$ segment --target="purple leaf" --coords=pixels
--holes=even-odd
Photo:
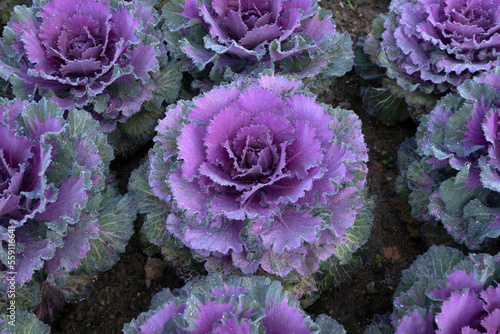
[[[195,123],[191,123],[184,126],[178,139],[179,157],[184,160],[183,167],[183,175],[189,182],[195,177],[199,175],[199,169],[205,159],[204,143],[205,129]]]
[[[277,38],[281,35],[281,31],[279,26],[273,25],[267,25],[255,28],[247,32],[245,36],[238,41],[244,47],[250,50],[255,48],[263,43],[268,43]]]
[[[489,286],[489,287],[480,293],[481,299],[483,299],[485,303],[484,309],[488,312],[493,312],[496,310],[500,309],[500,288],[491,286]]]
[[[140,327],[140,332],[144,334],[156,334],[162,332],[165,324],[174,315],[183,313],[185,309],[185,304],[176,305],[175,301],[170,303],[165,305],[153,315],[143,324]]]
[[[276,304],[270,304],[266,299],[266,316],[263,318],[262,323],[266,329],[267,333],[280,334],[294,333],[301,334],[310,334],[314,333],[311,329],[307,328],[304,323],[304,316],[297,307],[291,307],[287,304],[287,300],[284,300]]]
[[[68,231],[66,235],[62,239],[63,242],[62,247],[57,248],[52,258],[46,262],[45,267],[48,275],[55,276],[56,272],[60,271],[65,272],[69,272],[75,270],[79,265],[81,260],[86,256],[90,249],[89,239],[96,239],[99,235],[99,230],[92,220],[86,217],[79,221],[72,230]]]
[[[252,228],[253,232],[261,237],[263,241],[263,246],[267,248],[272,246],[273,251],[281,255],[286,249],[290,250],[298,248],[304,242],[312,243],[316,239],[318,231],[317,230],[322,217],[312,217],[308,211],[300,212],[294,209],[286,209],[280,216],[276,216],[268,227],[258,221]]]
[[[459,334],[461,331],[460,329],[473,323],[483,311],[483,303],[479,300],[477,295],[472,292],[466,291],[462,294],[454,294],[442,305],[441,312],[436,317],[436,321],[440,329],[435,332],[441,334],[448,333],[452,334],[455,333]]]
[[[240,234],[242,231],[242,223],[238,221],[225,222],[223,229],[215,230],[208,226],[198,226],[195,224],[190,224],[185,233],[184,240],[192,249],[197,250],[199,249],[211,252],[218,252],[222,254],[228,254],[231,250],[237,252],[241,252],[243,243],[240,238]]]
[[[482,290],[482,284],[476,281],[473,273],[468,274],[462,270],[456,270],[447,276],[448,282],[444,287],[439,284],[440,288],[432,291],[431,290],[430,294],[441,300],[446,300],[456,292],[459,292],[468,289],[472,291],[477,294]]]
[[[415,309],[408,315],[404,317],[399,324],[395,333],[396,334],[434,334],[433,321],[433,316],[430,312],[423,316],[419,313],[418,309]]]
[[[234,87],[219,87],[202,96],[196,100],[196,106],[192,108],[191,112],[189,113],[188,120],[193,121],[198,121],[203,123],[208,124],[213,117],[221,110],[228,106],[232,101],[238,97],[241,93],[238,88]]]
[[[75,219],[77,214],[87,199],[88,195],[84,186],[84,177],[73,177],[71,176],[62,182],[59,188],[57,199],[55,202],[47,204],[47,208],[45,212],[40,213],[37,217],[39,219],[57,222],[62,224],[65,217]]]

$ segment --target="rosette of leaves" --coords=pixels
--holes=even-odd
[[[458,93],[446,95],[428,115],[424,116],[416,134],[416,138],[402,145],[399,152],[398,162],[402,175],[399,181],[399,191],[403,196],[407,196],[412,209],[412,214],[415,218],[426,221],[433,219],[441,221],[448,233],[459,243],[464,243],[470,249],[479,249],[485,247],[491,241],[497,239],[500,234],[500,162],[498,154],[498,131],[500,111],[500,70],[496,70],[484,76],[468,81],[458,87]]]
[[[133,224],[137,211],[129,195],[121,196],[113,186],[112,178],[109,174],[109,164],[113,156],[113,152],[99,126],[89,113],[75,109],[67,113],[53,102],[43,99],[39,103],[18,101],[12,102],[2,100],[0,106],[0,242],[0,305],[3,315],[14,290],[17,310],[24,309],[34,311],[40,316],[50,314],[65,302],[80,299],[89,291],[95,272],[109,269],[118,259],[133,232]]]
[[[120,127],[120,133],[124,132],[126,139],[142,141],[141,136],[152,137],[157,114],[152,116],[147,113],[157,111],[163,100],[173,101],[178,96],[180,73],[175,63],[169,63],[164,46],[160,42],[162,35],[157,26],[160,22],[156,10],[140,1],[127,2],[115,0],[109,2],[102,0],[34,0],[32,7],[18,6],[14,8],[10,21],[4,31],[0,56],[0,75],[12,84],[14,94],[21,99],[37,100],[42,96],[53,99],[63,109],[82,108],[90,112],[95,119],[99,120],[102,128],[106,132],[116,131],[117,124],[124,123],[139,112],[146,101],[151,101],[128,127]],[[149,131],[144,135],[144,128]]]
[[[418,257],[408,270],[403,271],[402,279],[394,295],[393,300],[394,309],[390,317],[390,322],[379,322],[370,326],[365,330],[365,334],[395,333],[400,334],[469,333],[473,334],[488,333],[497,333],[500,329],[500,288],[498,284],[500,277],[500,260],[499,255],[478,254],[465,256],[458,250],[443,246],[432,246],[426,253]]]
[[[189,70],[198,80],[208,80],[217,83],[249,75],[255,75],[265,69],[272,69],[277,73],[282,72],[295,75],[309,83],[313,88],[321,88],[331,83],[332,77],[340,77],[352,68],[353,61],[352,42],[348,34],[337,32],[330,12],[319,7],[317,0],[236,1],[224,0],[174,0],[166,4],[162,10],[165,20],[166,41],[176,55],[183,59],[184,69]],[[201,84],[208,86],[206,81]]]
[[[383,88],[370,88],[364,98],[367,109],[373,114],[378,114],[385,122],[392,123],[407,116],[406,103],[410,108],[410,115],[415,119],[419,119],[421,115],[430,111],[441,96],[451,91],[456,91],[456,87],[466,80],[495,68],[500,64],[500,54],[498,50],[500,25],[499,14],[500,2],[496,0],[477,1],[471,0],[392,0],[388,13],[379,15],[373,22],[373,29],[364,42],[364,51],[374,63],[382,68]],[[366,75],[375,73],[373,68],[367,72],[366,63],[361,61],[362,73]]]
[[[142,230],[150,242],[163,248],[164,255],[172,248],[188,247],[196,259],[203,260],[208,271],[237,269],[244,274],[262,273],[289,280],[298,280],[317,271],[321,262],[329,260],[327,271],[334,270],[342,263],[348,263],[352,254],[367,240],[372,220],[370,209],[365,204],[366,163],[368,156],[359,118],[351,111],[320,104],[303,88],[300,80],[279,76],[264,75],[257,79],[247,78],[225,86],[219,86],[191,101],[182,101],[168,110],[164,119],[160,121],[148,161],[132,174],[129,189],[138,204],[140,212],[147,214]]]
[[[230,276],[223,279],[221,275],[213,274],[203,279],[188,282],[184,287],[173,291],[164,289],[153,297],[150,310],[141,314],[135,319],[124,326],[123,332],[127,334],[182,333],[264,333],[271,334],[275,333],[320,334],[345,334],[344,328],[334,320],[322,313],[314,322],[300,307],[299,302],[283,289],[280,283],[263,277],[240,277]]]

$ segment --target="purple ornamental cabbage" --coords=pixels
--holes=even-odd
[[[395,97],[403,97],[411,107],[422,107],[428,111],[432,108],[438,96],[456,89],[465,80],[495,68],[500,64],[500,1],[496,0],[475,1],[471,0],[392,0],[387,15],[381,14],[373,23],[373,30],[365,42],[365,51],[377,65],[383,67],[389,80],[385,82],[385,89],[389,89]]]
[[[222,279],[221,275],[213,274],[201,280],[191,281],[182,288],[172,291],[164,289],[153,297],[150,310],[141,314],[135,319],[125,325],[123,330],[124,334],[199,333],[212,333],[216,334],[235,333],[245,334],[256,333],[278,334],[285,333],[308,334],[345,334],[344,328],[334,320],[323,314],[317,317],[315,323],[300,307],[299,302],[283,289],[280,283],[263,277],[236,277],[232,276]]]
[[[183,59],[185,67],[193,73],[205,70],[210,71],[209,78],[219,84],[222,80],[234,79],[234,72],[237,76],[254,75],[266,69],[293,74],[307,81],[313,81],[313,86],[322,87],[330,84],[332,77],[340,77],[352,68],[353,60],[352,43],[348,34],[337,32],[330,12],[319,7],[317,0],[236,1],[232,0],[174,0],[166,4],[162,9],[166,23],[165,27],[167,44]]]
[[[155,31],[156,20],[154,10],[137,1],[132,2],[95,0],[35,0],[32,7],[19,6],[15,7],[10,21],[3,34],[0,56],[0,75],[11,83],[16,96],[24,99],[37,100],[42,96],[51,97],[60,107],[69,110],[75,107],[88,109],[95,118],[99,120],[104,131],[109,132],[114,131],[118,123],[123,123],[139,111],[144,102],[157,97],[152,94],[156,87],[152,72],[159,72],[160,66],[158,59],[160,32]]]
[[[401,193],[408,193],[413,216],[424,221],[434,218],[441,221],[448,232],[458,243],[464,243],[471,249],[483,248],[490,240],[500,237],[500,157],[498,132],[500,115],[500,70],[496,70],[486,75],[466,82],[458,87],[458,94],[451,94],[441,99],[434,110],[423,118],[416,135],[416,140],[413,148],[408,145],[401,146],[399,162],[405,180],[401,179]]]
[[[118,259],[118,253],[124,252],[126,243],[132,234],[136,210],[129,196],[122,196],[110,185],[109,164],[113,156],[113,150],[107,143],[106,136],[100,131],[99,124],[85,111],[74,109],[64,118],[65,111],[52,102],[43,98],[39,103],[0,100],[0,310],[7,305],[9,292],[16,291],[16,308],[33,310],[38,307],[36,313],[41,316],[51,312],[66,300],[76,298],[91,281],[96,271],[109,269]]]
[[[366,182],[367,149],[361,130],[361,124],[354,112],[316,103],[314,97],[304,91],[298,79],[266,75],[256,79],[244,79],[226,86],[217,87],[192,101],[182,101],[167,111],[166,116],[158,125],[154,148],[150,151],[148,163],[133,173],[129,187],[141,211],[147,215],[143,230],[150,242],[163,247],[188,246],[196,257],[206,259],[205,267],[210,271],[233,266],[240,269],[246,275],[262,271],[283,277],[289,274],[309,275],[318,270],[320,263],[335,255],[341,263],[347,262],[354,251],[365,242],[372,221],[362,192]]]
[[[382,333],[411,334],[459,334],[463,333],[478,334],[484,333],[495,334],[500,331],[500,286],[496,283],[499,281],[500,259],[499,255],[477,254],[466,257],[458,250],[441,246],[432,246],[427,252],[419,257],[407,270],[403,271],[403,277],[393,298],[394,310],[391,316],[392,330],[386,330]],[[384,327],[380,324],[369,327],[365,334],[373,334],[383,332],[376,330]]]

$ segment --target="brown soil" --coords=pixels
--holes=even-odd
[[[391,299],[403,270],[409,267],[418,254],[424,253],[426,247],[420,240],[419,223],[411,218],[408,206],[398,198],[393,187],[398,173],[395,163],[398,147],[403,140],[414,135],[417,126],[410,121],[393,127],[385,126],[364,111],[361,100],[361,89],[374,83],[361,79],[353,70],[337,81],[337,86],[332,90],[330,98],[332,105],[354,110],[362,120],[364,136],[369,148],[368,179],[369,189],[376,203],[372,233],[368,242],[358,253],[363,262],[360,270],[355,273],[351,282],[344,283],[323,292],[318,300],[305,310],[313,315],[326,313],[344,326],[348,334],[362,333],[376,313],[382,314],[392,309]],[[65,305],[49,323],[53,333],[120,333],[123,325],[149,309],[151,297],[164,287],[174,288],[183,286],[183,282],[176,276],[172,267],[164,266],[161,261],[155,260],[148,262],[148,257],[143,252],[143,247],[136,232],[118,263],[110,270],[99,275],[95,283],[95,289],[89,298],[78,303]],[[339,31],[348,31],[355,43],[370,32],[372,20],[380,13],[387,11],[389,0],[332,0],[320,2],[322,6],[331,10]],[[147,153],[147,146],[140,153],[130,159],[113,162],[113,166],[124,190],[131,170],[137,166],[141,158]]]

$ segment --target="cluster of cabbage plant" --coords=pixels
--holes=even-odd
[[[476,334],[485,333],[497,333],[500,329],[500,287],[498,283],[500,279],[500,254],[493,256],[486,254],[477,254],[466,256],[458,250],[443,246],[432,246],[426,253],[418,257],[408,270],[404,271],[399,285],[393,297],[393,304],[394,308],[389,321],[384,322],[379,319],[365,330],[365,334],[421,334],[472,333]]]
[[[485,247],[489,241],[497,239],[500,234],[500,165],[498,132],[500,112],[500,69],[468,81],[458,87],[458,93],[448,95],[439,100],[436,107],[427,115],[423,117],[415,138],[404,143],[400,149],[398,162],[402,174],[399,183],[399,191],[407,197],[412,208],[412,215],[420,220],[429,221],[440,220],[448,232],[458,243],[463,243],[471,249],[479,249]]]
[[[123,330],[124,334],[187,333],[249,333],[262,333],[273,334],[286,333],[309,334],[346,334],[344,328],[331,318],[323,314],[318,316],[314,322],[301,308],[299,302],[283,289],[280,283],[263,277],[239,277],[231,276],[224,278],[218,274],[212,274],[203,279],[187,283],[183,288],[174,290],[164,289],[153,297],[150,310],[141,314],[135,319],[125,325]]]
[[[448,92],[453,91],[466,80],[495,68],[500,64],[500,28],[499,11],[500,1],[496,0],[477,1],[473,0],[392,0],[388,13],[379,15],[373,22],[373,29],[364,42],[364,50],[373,62],[382,68],[384,72],[383,88],[371,89],[366,96],[367,107],[375,112],[387,112],[392,108],[393,115],[385,115],[388,122],[397,120],[400,116],[395,114],[393,107],[399,103],[388,97],[402,98],[410,108],[411,116],[418,119],[421,114],[429,111],[439,97]],[[407,112],[404,106],[400,112]]]
[[[36,312],[38,316],[51,314],[66,301],[79,299],[88,291],[96,272],[109,269],[118,259],[118,254],[125,251],[125,246],[133,232],[133,224],[137,211],[130,197],[119,194],[113,185],[113,178],[109,173],[109,164],[113,157],[113,151],[97,122],[85,111],[74,109],[67,114],[53,102],[43,99],[38,102],[0,100],[0,308],[4,314],[14,298],[16,310],[24,309]]]
[[[152,137],[159,107],[163,100],[173,101],[177,97],[181,77],[176,64],[169,62],[163,42],[163,36],[157,26],[161,24],[155,9],[141,2],[81,0],[34,0],[32,7],[16,6],[3,33],[0,50],[0,76],[11,83],[13,92],[17,97],[28,100],[37,100],[43,96],[51,99],[64,109],[81,108],[89,111],[95,119],[99,120],[104,132],[116,132],[117,125],[126,122],[135,115],[134,119],[127,127],[121,126],[118,132],[124,134],[124,138],[133,141],[145,142]],[[117,133],[116,146],[125,144],[119,142],[120,137]],[[138,114],[144,104],[142,112]]]
[[[137,208],[147,215],[142,230],[148,241],[160,247],[167,260],[187,254],[209,270],[243,275],[262,274],[296,284],[293,298],[279,283],[263,277],[232,277],[223,281],[219,275],[192,282],[173,294],[166,290],[153,299],[153,309],[128,325],[126,331],[148,332],[177,331],[259,332],[344,333],[342,326],[324,315],[314,322],[302,311],[296,298],[318,289],[318,280],[334,275],[339,266],[351,262],[354,253],[368,238],[372,217],[365,190],[368,156],[359,118],[351,111],[317,103],[311,89],[323,88],[352,68],[353,56],[349,34],[337,32],[330,12],[319,7],[317,0],[240,1],[220,0],[174,0],[165,5],[161,16],[154,8],[155,0],[34,0],[31,6],[1,7],[0,15],[11,15],[0,40],[0,86],[17,100],[0,100],[0,310],[5,316],[0,319],[0,331],[9,331],[9,308],[15,298],[18,330],[48,332],[49,328],[36,319],[52,314],[67,301],[79,300],[89,294],[96,272],[109,269],[118,259],[133,232]],[[131,196],[119,194],[109,167],[114,154],[129,154],[132,148],[154,137],[154,148],[129,181]],[[181,89],[182,68],[206,91],[192,100],[182,100],[168,107],[164,119],[158,121],[167,104],[195,92]]]
[[[331,83],[332,78],[341,76],[351,69],[353,62],[352,42],[348,34],[337,32],[330,12],[319,7],[317,0],[234,1],[230,0],[174,0],[167,3],[162,10],[165,21],[166,41],[177,56],[182,58],[184,67],[201,80],[203,85],[208,85],[207,79],[216,83],[259,73],[266,69],[295,75],[316,87],[321,88]],[[203,73],[201,77],[197,72]]]
[[[320,263],[332,257],[336,259],[329,266],[349,261],[353,252],[367,240],[372,218],[365,196],[367,150],[359,118],[351,111],[317,103],[313,95],[304,90],[300,80],[282,76],[265,75],[255,79],[248,78],[215,88],[191,101],[182,101],[168,110],[158,126],[154,146],[150,152],[148,161],[132,174],[128,189],[136,199],[140,212],[147,214],[143,230],[149,241],[164,248],[187,246],[197,258],[206,260],[205,266],[209,271],[239,269],[244,275],[262,272],[284,278],[311,275],[320,268]]]

